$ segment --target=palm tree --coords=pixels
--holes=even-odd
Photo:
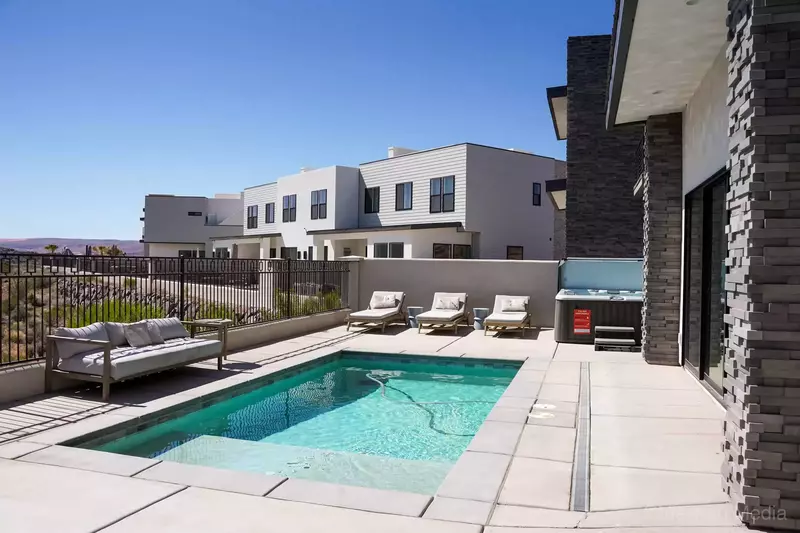
[[[102,256],[107,255],[108,251],[108,247],[107,247],[103,245],[98,245],[100,246],[93,246],[92,248],[94,253],[95,253]]]
[[[50,244],[43,247],[49,254],[55,254],[58,248],[58,246],[54,244]]]

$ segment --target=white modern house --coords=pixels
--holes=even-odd
[[[211,198],[199,196],[181,196],[157,194],[146,195],[141,220],[143,224],[142,242],[145,256],[156,257],[210,257],[212,252],[211,243],[212,239],[227,236],[234,237],[242,235],[242,203],[241,194],[217,194]]]
[[[300,173],[280,178],[275,182],[246,189],[242,195],[244,229],[242,237],[213,239],[214,255],[244,258],[290,258],[324,260],[350,255],[399,258],[553,259],[554,212],[551,203],[543,200],[545,182],[563,174],[563,161],[515,150],[463,143],[421,151],[391,147],[387,158],[362,164],[358,168],[337,166],[320,169],[303,169]]]

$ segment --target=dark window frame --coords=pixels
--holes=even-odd
[[[441,177],[431,178],[429,184],[430,190],[429,212],[434,213],[455,212],[455,175]],[[451,184],[451,192],[446,192],[448,184]],[[435,185],[439,192],[434,192]]]
[[[296,221],[296,194],[292,194],[290,195],[284,195],[282,201],[283,209],[282,218],[282,222],[287,223]]]
[[[533,182],[533,186],[532,205],[535,206],[541,206],[541,183],[537,182]]]
[[[380,212],[380,187],[365,187],[364,191],[364,214],[375,214]]]
[[[258,205],[252,205],[247,207],[247,211],[246,224],[247,229],[256,229],[258,226]]]
[[[396,184],[395,189],[395,211],[407,211],[413,209],[413,182],[405,182]],[[409,202],[407,208],[405,205],[405,190],[407,186],[409,190]]]
[[[265,203],[265,223],[269,224],[275,222],[275,202]]]
[[[453,256],[453,250],[452,252],[453,245],[448,243],[433,243],[432,248],[432,258],[437,259],[451,259]],[[438,252],[443,252],[446,248],[447,252],[446,255],[441,253],[436,253],[438,248]]]
[[[311,219],[314,220],[327,218],[327,189],[321,189],[319,190],[311,191]]]
[[[381,242],[373,244],[373,258],[404,258],[404,242],[399,242],[396,241],[392,242]],[[392,254],[393,250],[396,251],[399,246],[400,254]],[[383,253],[383,248],[385,248],[385,256]],[[378,253],[379,247],[382,252]]]
[[[524,260],[524,247],[522,246],[507,246],[507,250],[506,259],[509,260]],[[518,249],[519,251],[519,258],[514,257],[514,258],[510,257],[512,254],[512,250],[516,250]]]
[[[188,214],[188,216],[193,217],[198,217],[203,216],[203,214],[202,212],[194,211],[189,211]]]
[[[453,244],[452,251],[452,259],[472,259],[472,252],[471,245],[461,244]],[[457,254],[456,250],[460,250],[465,251],[465,257],[458,257],[462,254]]]

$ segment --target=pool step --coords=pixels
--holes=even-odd
[[[639,351],[640,349],[637,343],[635,328],[630,326],[594,326],[595,339],[594,344],[596,352],[605,350],[614,351]]]
[[[404,459],[339,451],[319,449],[257,441],[249,441],[216,436],[201,436],[158,455],[158,459],[183,463],[320,481],[427,494],[433,494],[452,468],[453,463]]]

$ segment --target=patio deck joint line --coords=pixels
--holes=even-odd
[[[589,362],[580,362],[580,381],[576,439],[572,473],[570,507],[571,511],[589,512],[589,508],[590,444],[590,389]]]
[[[189,488],[189,486],[183,486],[175,485],[178,489],[162,497],[128,513],[101,526],[90,531],[90,533],[98,533],[111,527],[120,522],[163,501],[174,496],[179,493]]]

